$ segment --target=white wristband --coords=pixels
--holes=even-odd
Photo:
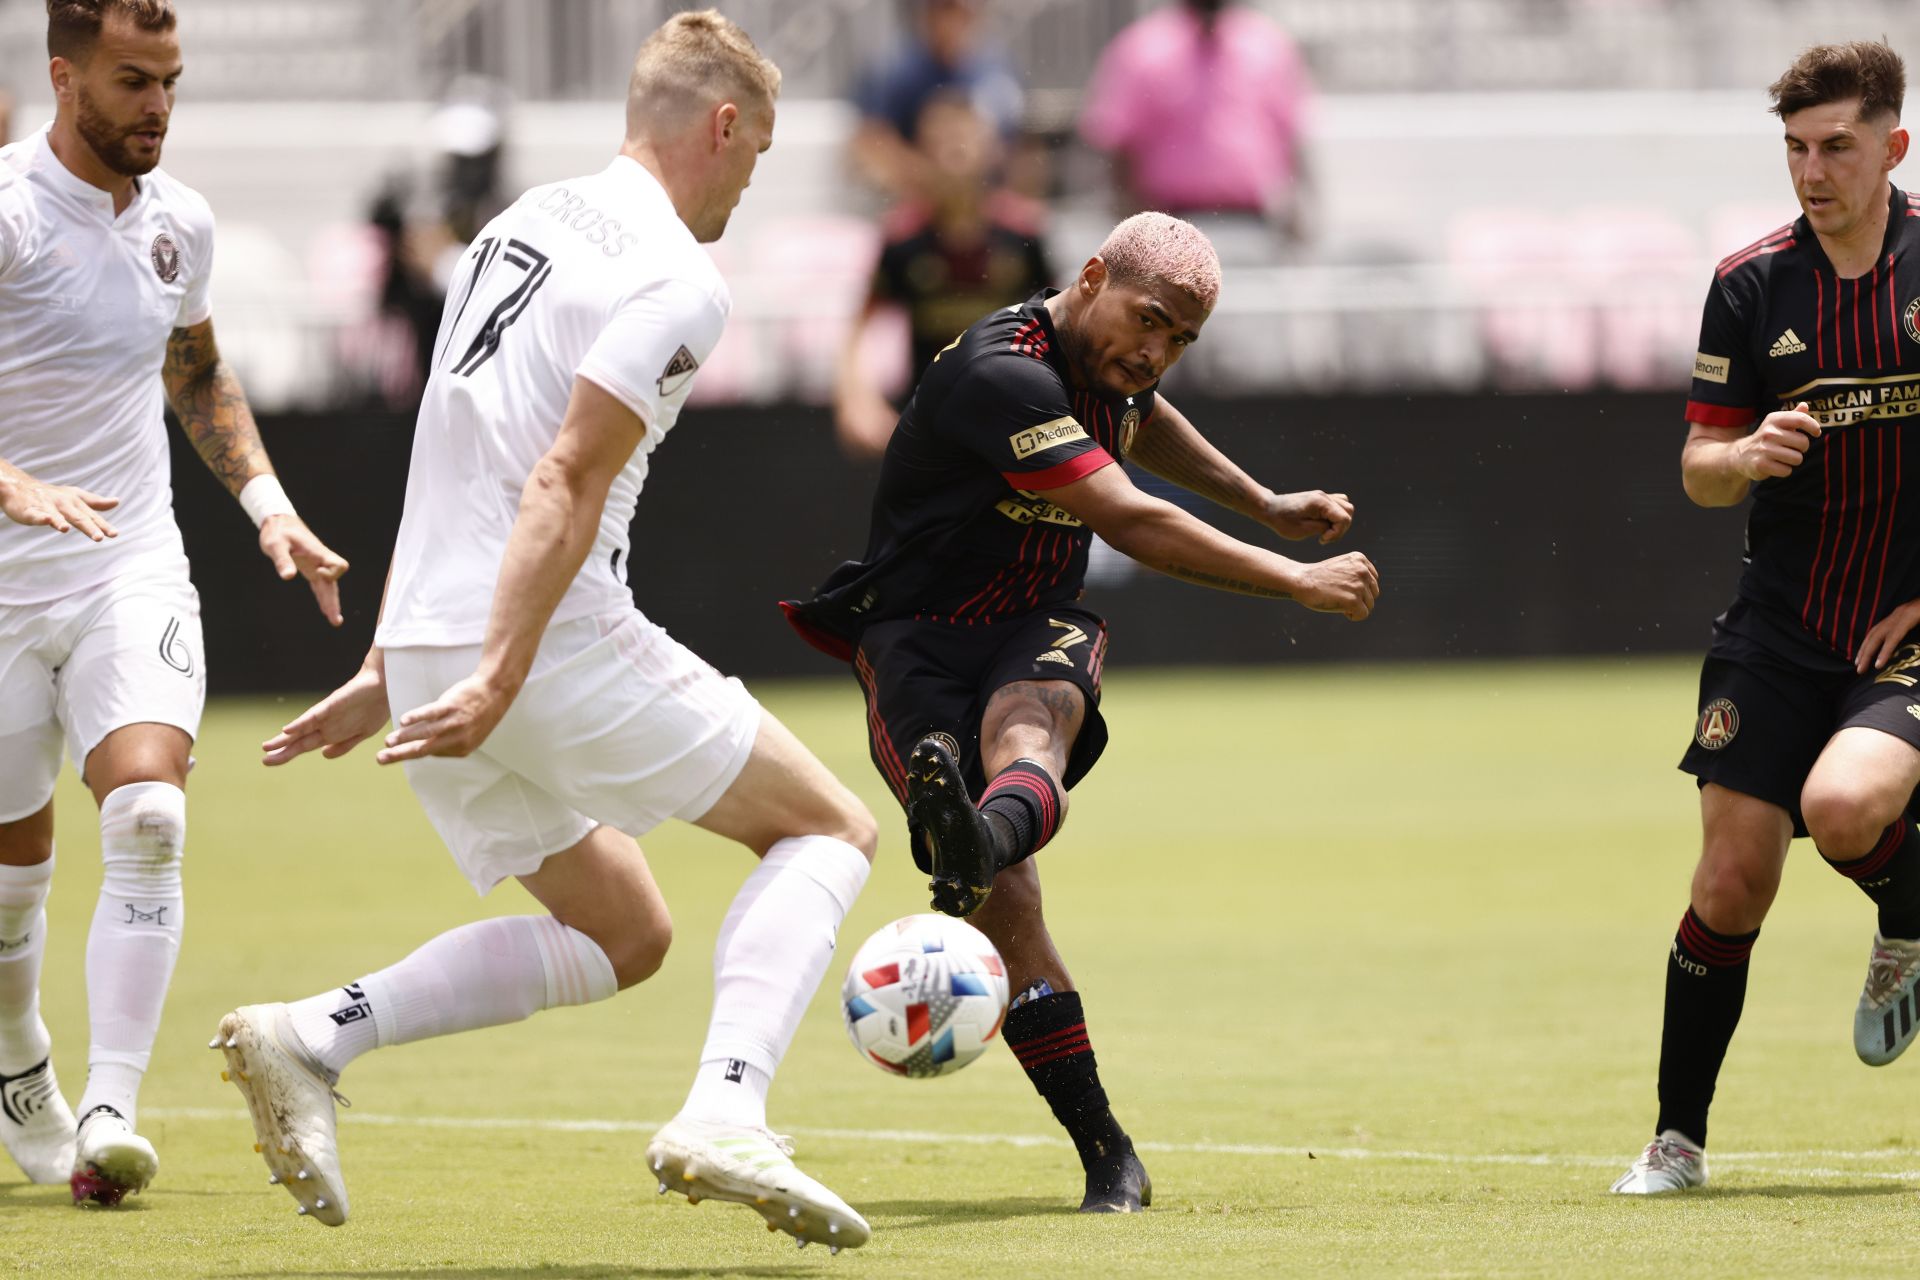
[[[267,518],[278,515],[296,515],[295,509],[276,476],[262,473],[249,480],[238,495],[239,503],[258,528]]]

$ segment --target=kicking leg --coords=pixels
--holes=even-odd
[[[54,869],[53,806],[50,800],[39,811],[16,821],[0,823],[0,1133],[10,1154],[33,1183],[56,1183],[70,1178],[73,1169],[75,1119],[59,1089],[51,1064],[49,1032],[40,1014],[39,983],[45,951],[47,899]]]
[[[791,1145],[766,1130],[766,1099],[772,1078],[833,956],[838,928],[867,879],[878,835],[871,814],[778,720],[763,713],[751,755],[736,781],[696,825],[748,846],[761,859],[736,896],[721,927],[714,955],[714,1008],[693,1086],[679,1115],[655,1136],[646,1155],[661,1189],[750,1204],[776,1229],[835,1249],[862,1245],[871,1235],[867,1223],[836,1194],[791,1165]]]
[[[657,972],[671,940],[670,917],[643,857],[631,838],[599,826],[576,845],[549,858],[520,880],[552,915],[496,917],[463,925],[434,938],[397,963],[346,985],[288,1005],[248,1005],[226,1016],[212,1045],[225,1051],[229,1076],[247,1101],[273,1181],[286,1185],[304,1213],[330,1226],[344,1222],[349,1209],[337,1155],[333,1086],[348,1063],[370,1049],[520,1021],[540,1010],[603,1000]]]
[[[1719,1072],[1743,1007],[1751,950],[1779,886],[1793,827],[1786,811],[1766,801],[1710,783],[1702,788],[1703,852],[1693,878],[1691,901],[1669,950],[1659,1072],[1659,1110],[1655,1139],[1611,1189],[1620,1194],[1651,1194],[1701,1185],[1706,1179],[1707,1116]]]
[[[1857,1056],[1870,1065],[1886,1065],[1906,1049],[1920,1031],[1920,998],[1915,989],[1920,982],[1920,836],[1906,810],[1920,777],[1920,749],[1875,727],[1845,727],[1830,740],[1813,768],[1802,794],[1802,811],[1819,851],[1834,869],[1855,882],[1879,908],[1866,983],[1856,1009],[1854,1039]]]

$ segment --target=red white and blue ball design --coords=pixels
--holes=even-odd
[[[934,913],[903,917],[875,932],[854,955],[842,990],[844,1019],[851,1041],[864,1057],[889,1073],[915,1078],[930,1078],[955,1072],[980,1056],[998,1034],[1008,1006],[1009,986],[1003,959],[983,933],[963,921]]]

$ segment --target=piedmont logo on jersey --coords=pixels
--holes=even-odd
[[[1016,459],[1023,459],[1059,444],[1087,439],[1086,431],[1072,416],[1064,416],[1014,433],[1009,437]]]
[[[180,272],[180,254],[176,242],[164,232],[157,235],[152,243],[150,253],[152,263],[158,277],[163,283],[170,284],[175,282]]]
[[[681,344],[657,381],[659,393],[662,397],[671,396],[685,386],[699,367],[698,362],[686,346]]]
[[[1719,750],[1729,744],[1737,734],[1739,726],[1739,715],[1733,701],[1721,697],[1712,702],[1702,711],[1696,733],[1696,740],[1700,746],[1708,750]]]
[[[1730,357],[1710,355],[1703,352],[1697,352],[1693,372],[1695,377],[1704,380],[1724,384],[1728,382],[1730,367]]]

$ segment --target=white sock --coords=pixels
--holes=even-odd
[[[0,1075],[15,1076],[39,1064],[50,1053],[50,1036],[40,1015],[39,988],[47,926],[44,906],[50,891],[55,859],[29,866],[0,865]]]
[[[709,1033],[683,1114],[747,1125],[764,1125],[767,1088],[832,957],[838,928],[866,881],[871,866],[857,848],[835,838],[815,835],[785,839],[774,844],[735,897],[720,932],[715,951],[715,998]]]
[[[141,782],[120,787],[104,798],[100,818],[104,877],[85,953],[91,1036],[88,1083],[76,1113],[83,1117],[96,1106],[109,1105],[134,1125],[138,1088],[147,1067],[180,946],[183,908],[181,868],[186,820],[186,797],[179,788],[164,782]]]
[[[314,1056],[336,1077],[354,1058],[372,1049],[522,1020],[543,1009],[594,1002],[614,996],[619,986],[610,960],[591,938],[547,916],[508,916],[479,921],[440,934],[397,963],[346,986],[288,1005],[294,1028]]]

